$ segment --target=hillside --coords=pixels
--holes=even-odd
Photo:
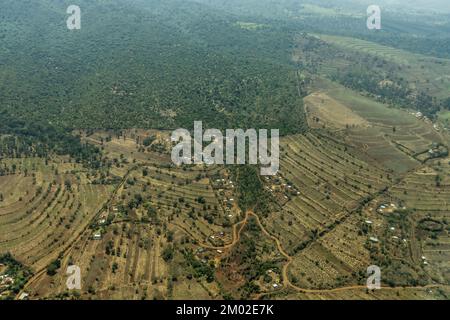
[[[444,1],[432,0],[424,11],[425,0],[412,0],[404,11],[401,0],[382,0],[383,29],[367,30],[366,8],[370,1],[336,0],[78,0],[82,13],[81,30],[66,29],[68,0],[2,0],[0,7],[0,300],[234,300],[237,306],[239,300],[352,300],[450,300],[450,17]],[[261,174],[263,149],[270,147],[259,143],[259,163],[234,164],[189,162],[198,145],[183,145],[183,164],[173,161],[173,130],[180,128],[193,129],[194,121],[203,121],[203,129],[280,129],[280,142],[270,141],[271,155],[280,168],[271,176]],[[378,288],[368,286],[369,272],[375,265],[382,272]],[[79,286],[71,287],[67,270],[79,270]],[[247,150],[232,159],[252,159],[250,136]],[[214,133],[214,144],[228,139]]]

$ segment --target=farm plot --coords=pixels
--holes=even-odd
[[[448,182],[448,172],[440,172],[432,168],[425,167],[417,170],[409,175],[399,184],[392,187],[391,191],[393,195],[404,201],[405,205],[409,208],[418,211],[428,212],[432,214],[437,214],[450,211],[450,185]],[[446,181],[440,181],[446,177]],[[444,166],[448,168],[448,164]]]
[[[74,264],[80,267],[82,279],[82,290],[77,292],[82,298],[115,299],[167,298],[167,287],[169,276],[169,266],[163,258],[162,253],[167,242],[162,230],[150,225],[119,222],[110,225],[104,229],[101,239],[93,240],[92,235],[87,233],[77,241],[75,245],[66,255],[57,274],[53,276],[44,275],[33,287],[28,289],[33,295],[41,297],[47,296],[52,297],[60,295],[69,294],[66,287],[67,277],[64,272],[68,266]],[[49,290],[46,284],[53,283],[53,289]]]
[[[401,68],[402,74],[419,88],[426,91],[430,94],[441,98],[445,98],[449,96],[450,80],[450,60],[432,57],[424,55],[412,53],[402,50],[380,45],[375,43],[354,38],[326,35],[318,35],[319,38],[325,41],[349,50],[379,56],[388,61],[398,64]]]
[[[151,130],[129,129],[131,130],[109,131],[81,132],[79,133],[85,142],[96,145],[102,149],[107,159],[112,160],[116,166],[134,162],[147,162],[159,164],[167,164],[171,163],[170,154],[170,138],[169,133],[164,131]]]
[[[349,143],[354,145],[369,156],[377,161],[390,171],[396,173],[403,173],[413,169],[419,165],[419,162],[398,148],[396,144],[392,143],[378,128],[367,128],[369,129],[355,130],[349,130],[346,140]]]
[[[355,114],[363,119],[367,122],[367,126],[348,126],[343,133],[344,138],[348,143],[353,144],[359,149],[366,153],[389,169],[399,173],[408,171],[416,167],[419,163],[414,157],[419,153],[429,150],[434,143],[440,143],[445,145],[449,138],[443,133],[437,131],[429,120],[420,118],[406,111],[389,107],[385,105],[358,94],[337,84],[322,79],[320,82],[326,84],[324,93],[339,103],[351,110]]]
[[[369,251],[365,248],[366,238],[364,235],[360,234],[360,230],[357,216],[352,216],[343,223],[338,225],[334,229],[312,245],[295,255],[289,269],[289,276],[293,284],[303,288],[326,289],[352,284],[358,284],[359,279],[358,275],[364,275],[365,271],[370,264],[371,266]]]
[[[422,288],[405,288],[385,289],[369,291],[366,289],[350,289],[332,292],[316,293],[295,293],[279,296],[274,295],[271,297],[275,299],[312,300],[447,300],[450,294],[450,290],[446,287],[438,287]]]
[[[89,224],[90,219],[100,209],[111,190],[109,186],[92,185],[84,172],[70,173],[80,169],[78,165],[61,162],[54,162],[47,165],[43,159],[35,159],[33,163],[12,160],[7,164],[16,167],[16,173],[0,178],[2,182],[8,181],[1,187],[4,199],[0,204],[0,252],[10,252],[20,261],[36,270],[43,268],[77,237],[80,232]],[[65,167],[71,170],[60,170]]]
[[[182,287],[187,285],[193,287],[203,297],[216,297],[220,290],[212,283],[207,282],[203,279],[188,279],[187,283],[183,280],[189,276],[190,268],[183,255],[183,249],[196,250],[199,245],[212,247],[223,245],[232,241],[231,223],[211,182],[211,177],[221,177],[222,172],[213,168],[205,169],[198,167],[173,168],[162,165],[141,164],[132,166],[129,173],[108,206],[103,209],[87,231],[75,242],[61,260],[61,267],[55,276],[42,275],[28,291],[38,297],[68,295],[65,285],[67,265],[74,264],[80,266],[83,276],[83,289],[78,293],[82,298],[117,299],[165,299],[183,296]],[[54,289],[48,291],[48,283],[53,283]],[[183,279],[180,284],[172,279]]]
[[[448,274],[450,257],[449,242],[450,200],[449,166],[448,161],[437,161],[430,167],[422,168],[411,174],[405,178],[404,182],[392,188],[392,194],[401,199],[405,206],[412,211],[412,216],[415,226],[411,234],[411,240],[415,246],[413,253],[414,262],[419,265],[435,280],[442,283],[450,283],[449,272]]]
[[[191,168],[185,170],[173,168],[162,168],[146,166],[143,169],[145,176],[141,173],[136,172],[130,177],[137,180],[136,184],[127,188],[127,193],[133,193],[133,190],[138,190],[148,196],[147,206],[148,206],[147,212],[156,211],[157,218],[164,222],[169,222],[173,225],[188,233],[200,242],[206,242],[212,245],[222,241],[219,237],[213,236],[222,232],[230,234],[230,221],[224,210],[224,200],[219,200],[219,196],[213,188],[211,184],[210,176],[213,172],[198,170]],[[228,227],[224,231],[224,225]],[[137,214],[144,214],[138,211]]]
[[[307,116],[309,127],[314,128],[320,128],[324,126],[334,129],[343,129],[348,127],[363,126],[367,126],[368,122],[341,103],[333,99],[326,94],[321,92],[315,92],[304,98],[305,108]]]
[[[343,144],[339,144],[324,135],[311,134],[286,137],[282,142],[281,169],[280,174],[298,191],[299,195],[293,197],[277,212],[272,213],[268,218],[264,219],[264,223],[272,234],[279,236],[288,252],[293,253],[301,248],[303,242],[312,238],[332,226],[350,211],[358,207],[363,199],[383,188],[389,183],[388,174],[381,169],[360,159],[352,148]]]

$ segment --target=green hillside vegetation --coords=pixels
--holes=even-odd
[[[275,26],[256,30],[247,30],[237,26],[235,18],[178,1],[149,1],[130,6],[126,1],[116,1],[110,5],[100,1],[82,1],[78,4],[82,9],[82,29],[77,31],[67,31],[65,20],[69,16],[64,12],[71,1],[54,2],[50,1],[8,1],[2,1],[0,32],[2,51],[2,68],[0,75],[1,108],[11,110],[12,114],[30,121],[43,120],[64,128],[165,128],[192,127],[194,120],[203,120],[206,126],[219,128],[240,127],[276,127],[286,133],[304,131],[302,107],[293,66],[289,62],[291,36]]]
[[[449,80],[445,76],[446,70],[450,70],[450,60],[422,56],[356,39],[323,35],[298,35],[297,40],[297,46],[294,52],[294,60],[311,73],[318,73],[343,85],[366,95],[373,99],[393,106],[419,110],[430,118],[434,118],[441,108],[447,108],[446,100],[450,95]],[[441,77],[435,77],[438,73]]]

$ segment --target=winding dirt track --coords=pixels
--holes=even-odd
[[[248,221],[248,219],[251,214],[250,212],[247,212],[245,218],[237,223],[233,225],[233,239],[230,243],[223,246],[213,246],[201,243],[198,243],[198,247],[199,246],[205,249],[216,250],[225,250],[230,249],[236,245],[239,242],[240,238],[240,234],[243,229]],[[176,223],[171,223],[174,225],[179,228],[190,236],[194,238],[196,237],[184,227]]]
[[[356,289],[366,290],[368,286],[362,285],[357,285],[328,289],[311,289],[298,287],[290,282],[288,274],[288,269],[293,260],[293,259],[283,248],[281,241],[276,237],[269,233],[262,224],[258,215],[251,211],[247,211],[245,218],[241,221],[233,225],[233,239],[231,243],[221,247],[216,247],[198,243],[201,248],[216,250],[230,250],[240,239],[240,234],[248,221],[249,217],[254,217],[263,234],[275,242],[279,251],[287,260],[283,267],[282,272],[283,283],[285,287],[288,287],[298,292],[315,294],[330,293],[352,290],[358,290]],[[450,287],[450,286],[442,284],[431,284],[433,285],[419,286],[405,286],[397,287],[383,286],[379,289],[387,290],[410,289],[423,289],[441,287]],[[263,296],[274,293],[272,292],[263,292],[256,296],[258,300]],[[189,232],[180,226],[179,227],[189,234]]]
[[[274,241],[279,251],[287,260],[283,267],[282,272],[283,283],[285,287],[288,287],[298,292],[315,294],[339,292],[342,291],[360,289],[367,289],[367,287],[363,285],[358,285],[342,287],[330,289],[311,289],[298,287],[290,282],[288,274],[289,267],[293,260],[293,259],[283,248],[281,241],[276,237],[266,230],[260,220],[259,216],[250,210],[246,212],[244,219],[233,225],[233,240],[228,244],[218,247],[200,243],[197,244],[203,248],[213,250],[231,250],[240,240],[240,235],[247,223],[250,217],[254,217],[263,234]],[[136,170],[138,166],[133,166],[125,175],[108,200],[105,205],[109,207],[124,184],[127,178],[132,171]],[[422,289],[440,287],[450,287],[450,286],[441,284],[433,284],[433,285],[410,287],[381,287],[381,289],[389,290],[404,289]],[[46,268],[37,271],[33,277],[29,280],[25,286],[19,293],[16,298],[34,283],[46,272]],[[76,240],[62,252],[66,254],[73,249],[73,244],[88,230],[88,226],[84,231],[80,233]],[[194,238],[193,234],[178,224],[173,224],[177,227],[190,236]],[[256,296],[258,300],[263,296],[274,293],[272,292],[263,292]],[[103,210],[103,208],[90,220],[95,221]]]

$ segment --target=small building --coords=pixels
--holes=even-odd
[[[370,237],[369,240],[375,243],[378,243],[379,242],[378,238],[374,237]]]
[[[100,231],[99,231],[95,233],[94,232],[93,239],[96,240],[100,240],[102,239],[102,235]]]
[[[29,294],[25,292],[21,293],[18,299],[21,300],[27,300],[29,296]]]

